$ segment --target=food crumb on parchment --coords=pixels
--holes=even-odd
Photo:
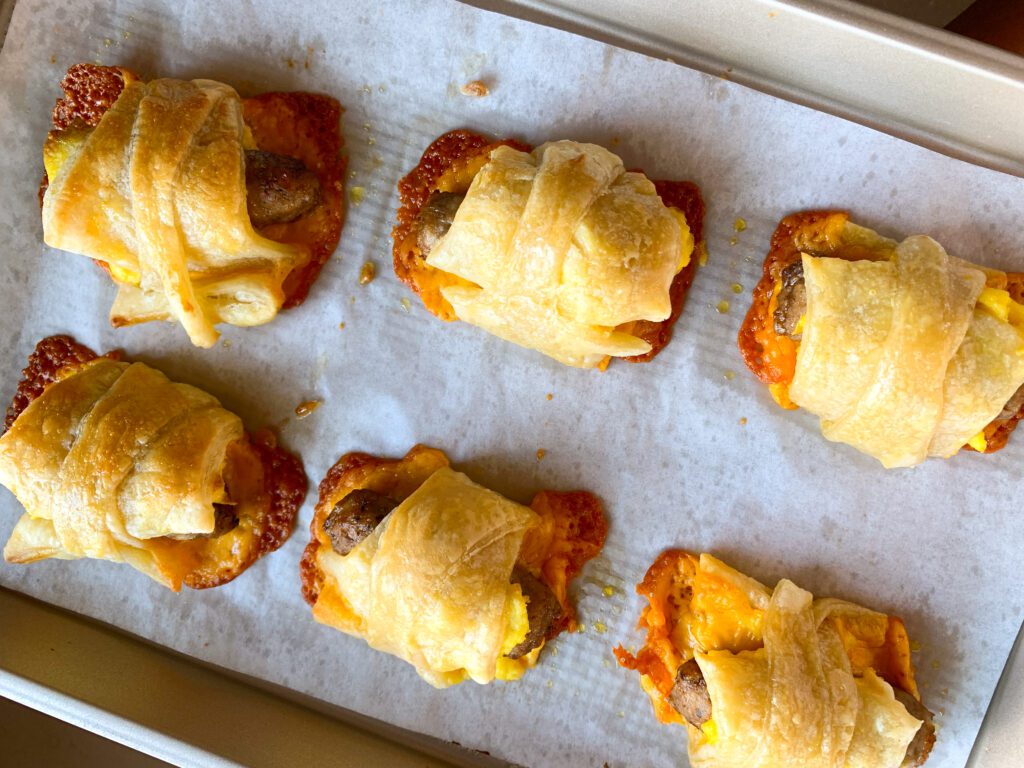
[[[729,242],[730,246],[736,246],[738,243],[738,238],[734,236],[729,238]]]
[[[699,254],[698,259],[698,264],[702,267],[707,265],[708,259],[708,255],[706,247],[702,242],[698,247]]]
[[[339,328],[339,330],[344,330],[346,326],[346,323],[344,322],[340,322],[338,326]]]
[[[723,374],[723,378],[728,381],[734,380],[736,373],[732,370],[726,370]]]
[[[919,641],[915,640],[911,640],[909,644],[910,650],[914,652],[920,651],[922,646]]]
[[[366,261],[361,267],[358,280],[360,285],[367,285],[375,279],[376,273],[375,263],[371,261]]]
[[[740,426],[744,426],[746,425],[748,421],[746,417],[741,417],[738,422]]]
[[[300,419],[307,417],[322,405],[320,400],[308,400],[299,404],[294,410],[295,415]]]
[[[403,310],[408,313],[411,309],[411,301],[407,297],[401,298],[401,306]]]
[[[616,589],[611,585],[607,585],[603,587],[602,592],[605,597],[613,597],[616,593]]]
[[[358,207],[363,201],[365,197],[365,188],[361,186],[355,186],[350,188],[349,193],[349,200],[352,205]]]
[[[736,232],[743,232],[747,227],[746,221],[742,218],[737,217],[734,223],[734,228]]]
[[[553,393],[549,393],[551,392],[547,393],[546,398],[547,401],[551,401],[553,398]]]
[[[222,346],[225,348],[229,348],[233,345],[231,339],[225,338],[222,341]]]
[[[546,449],[542,448],[537,448],[536,455],[537,461],[540,461],[544,459],[547,453]]]
[[[607,627],[604,623],[600,621],[596,621],[593,625],[594,630],[599,634],[605,634],[607,631]]]
[[[742,293],[743,289],[742,285],[738,283],[732,283],[731,289],[734,294],[738,294]]]
[[[464,95],[474,97],[484,97],[490,94],[490,90],[486,83],[480,80],[473,80],[463,84],[460,88],[460,92]]]
[[[725,314],[729,312],[730,308],[729,302],[725,300],[721,300],[716,306],[717,312],[721,314]]]

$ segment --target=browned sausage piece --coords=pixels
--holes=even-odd
[[[1010,419],[1017,415],[1024,406],[1024,385],[1022,385],[1009,400],[996,420],[1003,420]]]
[[[773,316],[775,334],[788,336],[797,341],[803,335],[796,330],[801,318],[806,312],[807,303],[802,260],[798,260],[784,269],[781,274],[782,285],[777,298],[777,307]]]
[[[417,217],[418,226],[417,243],[423,257],[426,258],[432,250],[445,235],[450,228],[464,196],[458,194],[435,191],[429,197]]]
[[[524,639],[505,655],[510,658],[517,659],[525,655],[540,645],[545,639],[553,623],[561,617],[562,610],[558,600],[550,588],[526,569],[516,565],[510,578],[511,582],[518,583],[527,602],[527,613],[529,624],[529,631]]]
[[[291,157],[255,150],[246,150],[245,155],[246,189],[248,214],[254,227],[262,227],[270,224],[291,222],[305,214],[320,202],[320,187],[318,177],[299,160]]]
[[[924,722],[909,745],[901,768],[919,768],[924,765],[935,743],[935,730],[932,713],[919,701],[907,692],[894,686],[894,693],[897,700],[904,705],[910,715]]]
[[[705,680],[696,660],[691,659],[680,666],[676,676],[675,682],[668,698],[670,704],[689,723],[695,727],[699,727],[711,719],[712,705]]]
[[[340,555],[347,555],[364,539],[372,533],[378,525],[399,503],[389,497],[368,489],[357,489],[352,491],[336,504],[324,521],[323,529],[331,541],[333,549]]]

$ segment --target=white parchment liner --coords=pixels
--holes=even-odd
[[[418,440],[441,447],[473,478],[522,501],[543,487],[591,489],[605,500],[612,526],[605,554],[588,568],[576,593],[585,631],[554,642],[539,666],[518,683],[433,691],[406,665],[313,621],[299,594],[297,569],[316,493],[307,498],[294,538],[226,588],[174,595],[124,566],[88,561],[0,566],[0,584],[120,626],[184,653],[299,690],[363,713],[532,766],[669,766],[686,762],[683,730],[657,725],[634,674],[613,666],[611,646],[639,642],[634,625],[641,603],[631,590],[655,555],[669,545],[711,551],[768,584],[785,575],[820,595],[841,596],[902,615],[922,649],[915,657],[925,701],[940,714],[934,766],[963,765],[1024,612],[1018,577],[1024,525],[1017,492],[1024,434],[996,456],[963,455],[908,471],[885,472],[872,460],[822,439],[810,414],[782,412],[742,365],[734,340],[775,224],[785,212],[812,207],[842,207],[888,236],[930,233],[959,257],[1024,271],[1023,181],[961,163],[867,129],[684,68],[443,0],[365,3],[86,2],[19,0],[0,61],[0,124],[4,127],[0,196],[0,386],[6,403],[33,344],[44,335],[67,331],[101,352],[114,347],[214,393],[253,427],[278,424],[283,442],[302,456],[313,488],[339,454],[353,449],[398,456]],[[343,101],[352,186],[364,188],[366,198],[350,207],[341,245],[303,306],[258,329],[225,329],[223,343],[208,351],[192,348],[180,327],[152,324],[115,332],[105,322],[115,289],[89,260],[43,247],[36,191],[42,168],[40,150],[63,71],[78,60],[125,64],[145,75],[218,78],[249,94],[271,89],[327,91]],[[428,314],[390,272],[390,234],[397,197],[394,186],[434,136],[462,125],[535,142],[563,137],[600,142],[657,178],[693,179],[708,201],[708,251],[673,342],[652,365],[614,364],[606,374],[567,368],[462,324],[445,325]],[[0,535],[5,539],[21,510],[9,493],[0,490]],[[463,97],[458,86],[477,77],[491,85],[487,98]],[[367,259],[377,264],[379,279],[360,287],[357,274]],[[297,420],[293,408],[309,398],[324,402],[311,416]]]

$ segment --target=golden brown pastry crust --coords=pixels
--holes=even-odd
[[[600,552],[607,534],[607,525],[600,500],[584,491],[566,492],[542,491],[535,495],[529,507],[539,516],[538,524],[527,531],[519,554],[519,563],[531,571],[552,590],[562,606],[562,618],[552,625],[548,639],[576,626],[575,611],[568,594],[569,585],[586,563]],[[400,502],[411,495],[430,475],[449,464],[447,458],[440,450],[417,444],[401,460],[385,459],[363,453],[347,453],[332,466],[319,486],[319,497],[310,526],[311,539],[304,552],[300,567],[303,598],[311,605],[317,604],[324,582],[324,576],[317,564],[317,553],[321,547],[332,548],[322,524],[335,505],[355,489],[369,489]]]
[[[507,146],[523,152],[531,152],[531,146],[513,139],[494,140],[461,128],[442,135],[427,148],[417,166],[399,182],[400,206],[393,234],[393,258],[395,271],[399,278],[420,296],[426,308],[441,319],[448,321],[457,319],[455,312],[441,294],[441,290],[452,285],[472,285],[460,278],[428,265],[417,247],[418,216],[430,193],[435,190],[440,179],[460,176],[463,169],[470,171],[458,189],[452,191],[465,192],[477,166],[482,164],[481,156],[488,156],[496,147]],[[674,278],[670,288],[671,314],[663,321],[638,320],[626,325],[622,329],[650,344],[652,348],[647,353],[624,358],[631,362],[648,362],[671,340],[672,330],[682,311],[687,293],[694,279],[699,255],[704,249],[703,226],[704,204],[697,186],[689,181],[653,181],[658,194],[666,205],[680,211],[686,220],[695,243],[694,256]]]
[[[267,431],[245,436],[228,447],[228,482],[246,512],[234,530],[217,537],[188,539],[150,539],[163,558],[179,564],[179,583],[195,589],[211,588],[231,581],[263,555],[280,547],[290,534],[299,508],[305,496],[307,481],[298,458],[277,446],[273,435]],[[54,336],[42,340],[31,355],[16,394],[8,410],[5,431],[15,424],[21,413],[53,383],[97,358],[96,353],[67,336]],[[119,361],[120,354],[112,353],[105,357]]]
[[[322,95],[306,93],[267,93],[242,101],[245,123],[260,149],[298,159],[318,177],[321,193],[320,204],[294,222],[269,225],[258,230],[261,235],[275,242],[298,246],[302,255],[283,282],[283,308],[295,307],[304,300],[323,265],[337,246],[343,223],[345,158],[341,156],[343,142],[339,128],[342,109],[336,100]],[[121,94],[126,83],[138,82],[137,76],[123,68],[79,64],[71,67],[61,84],[64,94],[55,107],[53,118],[56,131],[71,133],[95,127]],[[45,174],[40,189],[40,205],[49,184]],[[106,262],[96,262],[110,273]]]
[[[638,671],[659,722],[687,725],[692,760],[696,753],[700,765],[715,765],[715,759],[701,760],[700,749],[726,736],[717,726],[707,730],[688,723],[669,701],[681,666],[698,656],[701,669],[713,670],[719,666],[718,658],[729,662],[764,650],[769,624],[769,607],[776,599],[771,590],[709,556],[697,556],[682,550],[668,550],[661,554],[650,567],[636,591],[647,600],[637,627],[646,633],[644,645],[633,654],[620,645],[614,652],[621,666]],[[902,621],[849,603],[828,599],[816,601],[822,624],[847,660],[842,663],[856,679],[875,675],[920,703],[910,655],[910,642]],[[741,702],[744,696],[734,691],[728,696],[712,696],[712,700]],[[789,596],[803,591],[786,581]],[[712,706],[707,720],[715,721],[716,709]],[[710,686],[715,682],[704,675],[705,685]],[[757,712],[753,718],[766,718],[765,713]]]
[[[775,288],[780,281],[783,270],[800,260],[802,252],[851,260],[871,258],[871,254],[859,247],[850,247],[843,242],[843,230],[849,219],[847,211],[819,210],[791,214],[782,219],[772,236],[769,251],[763,264],[762,275],[753,291],[752,302],[738,335],[738,345],[746,365],[765,384],[781,386],[786,392],[795,372],[798,345],[788,338],[775,333],[773,318],[775,307]],[[1024,418],[1024,404],[1011,417],[995,419],[985,429],[986,447],[984,453],[993,453],[1003,448],[1020,420]],[[1015,300],[1024,301],[1024,273],[1006,273],[1007,289]],[[970,446],[963,446],[968,450],[976,450]]]

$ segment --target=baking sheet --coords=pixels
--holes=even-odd
[[[299,594],[297,567],[315,497],[308,498],[293,539],[226,588],[174,595],[124,566],[89,561],[0,566],[1,584],[123,627],[196,657],[302,691],[356,711],[532,766],[676,765],[686,761],[683,730],[656,724],[634,674],[614,667],[610,647],[640,641],[633,627],[641,603],[631,590],[657,552],[670,545],[712,551],[766,583],[786,575],[818,594],[834,594],[901,614],[923,648],[915,657],[926,702],[940,714],[935,766],[963,765],[1024,612],[1016,571],[1024,528],[1012,500],[1022,453],[1020,440],[993,457],[966,456],[887,474],[872,460],[821,439],[812,416],[781,412],[742,366],[734,340],[774,224],[790,210],[822,206],[850,207],[857,221],[897,237],[927,231],[961,257],[1024,271],[1024,235],[1017,224],[1024,181],[949,159],[861,127],[681,67],[442,0],[364,4],[286,4],[120,2],[100,4],[19,1],[0,60],[0,120],[6,129],[0,214],[7,268],[0,273],[0,376],[7,398],[36,339],[65,331],[101,351],[117,346],[177,378],[207,387],[253,426],[277,425],[284,443],[301,454],[313,486],[337,457],[351,449],[399,456],[417,440],[442,447],[474,478],[524,502],[537,488],[588,488],[604,498],[613,527],[604,555],[587,569],[576,593],[585,631],[553,642],[539,666],[519,682],[433,691],[407,666],[312,620]],[[343,101],[352,179],[365,195],[350,207],[342,243],[304,305],[260,329],[228,329],[214,350],[195,350],[174,325],[111,330],[105,320],[114,289],[89,260],[44,248],[35,197],[41,166],[39,151],[61,74],[80,60],[125,64],[144,74],[221,78],[248,94],[270,89],[320,89]],[[461,324],[445,325],[430,316],[390,273],[390,228],[396,201],[394,185],[435,135],[460,125],[535,141],[564,137],[603,142],[654,177],[695,179],[708,200],[708,264],[701,269],[674,341],[651,365],[613,365],[606,374],[570,369]],[[0,497],[0,525],[6,535],[21,510],[5,490]],[[479,100],[460,95],[458,86],[477,77],[489,83],[492,94]],[[365,261],[375,261],[380,277],[366,287],[357,282]],[[324,404],[301,421],[293,408],[309,398]]]

